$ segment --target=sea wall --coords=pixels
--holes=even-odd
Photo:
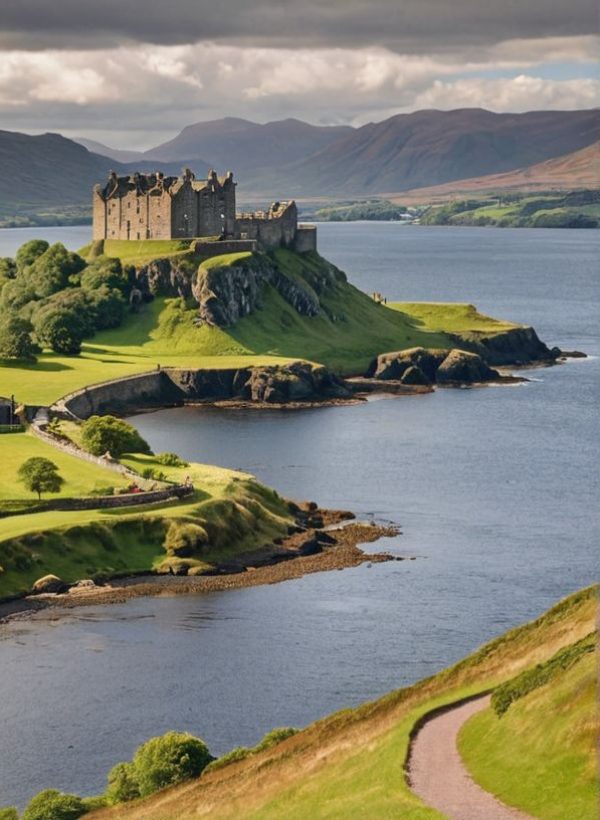
[[[132,409],[179,405],[189,402],[235,400],[259,403],[285,404],[291,402],[313,401],[348,398],[352,395],[351,389],[340,379],[325,368],[302,362],[293,362],[286,365],[257,366],[233,369],[200,369],[196,370],[168,368],[89,386],[63,397],[50,408],[53,415],[82,419],[108,413],[124,414]]]

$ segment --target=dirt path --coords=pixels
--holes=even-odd
[[[502,803],[475,783],[464,766],[457,747],[457,736],[462,726],[470,717],[489,706],[490,696],[484,695],[435,716],[426,722],[418,732],[413,742],[408,763],[409,782],[414,792],[428,804],[454,820],[526,820],[529,816]]]

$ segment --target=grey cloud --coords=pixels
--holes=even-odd
[[[51,47],[74,49],[114,46],[128,41],[173,44],[210,40],[250,45],[297,47],[381,45],[399,52],[412,53],[426,49],[439,51],[463,45],[484,46],[511,39],[588,34],[596,30],[597,12],[595,0],[572,0],[566,3],[559,0],[483,0],[253,0],[85,0],[2,0],[0,7],[0,48],[25,48],[34,50]]]

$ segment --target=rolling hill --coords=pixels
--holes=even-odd
[[[296,119],[289,119],[261,124],[241,119],[229,117],[223,119],[189,125],[172,140],[145,152],[146,158],[171,162],[190,158],[207,157],[215,168],[234,169],[239,177],[259,172],[270,174],[276,169],[281,169],[300,159],[306,158],[355,130],[348,126],[314,126]]]
[[[4,171],[0,185],[0,216],[88,205],[91,187],[112,169],[120,173],[159,169],[169,174],[178,173],[184,163],[201,176],[210,167],[233,170],[240,183],[239,199],[257,201],[281,197],[336,198],[421,189],[469,179],[469,185],[532,185],[534,179],[560,180],[561,186],[576,187],[593,178],[594,144],[597,140],[598,111],[540,111],[521,114],[496,114],[479,108],[450,111],[431,110],[402,114],[358,128],[346,126],[315,126],[293,119],[261,124],[233,117],[187,126],[173,139],[146,152],[119,151],[85,139],[85,146],[56,134],[33,136],[0,130],[0,159]],[[496,180],[476,181],[491,175],[502,175]]]
[[[379,123],[368,124],[343,137],[307,159],[291,166],[279,175],[280,185],[285,180],[294,196],[315,196],[326,192],[328,196],[351,196],[419,188],[477,176],[502,173],[542,162],[588,146],[597,140],[599,117],[598,111],[538,111],[521,114],[499,114],[481,109],[461,109],[452,111],[430,110],[398,115]]]
[[[309,817],[336,820],[358,817],[433,820],[442,816],[422,802],[408,787],[403,770],[415,724],[428,712],[476,693],[489,690],[548,663],[584,639],[591,641],[597,612],[597,591],[590,587],[565,599],[535,621],[515,629],[494,640],[454,666],[430,678],[355,709],[347,709],[313,723],[300,732],[265,750],[246,750],[196,779],[157,793],[150,798],[120,804],[90,814],[90,818],[141,820],[202,817],[224,820],[241,816],[258,820],[304,820]],[[577,666],[557,669],[552,688],[542,685],[521,698],[502,719],[484,712],[474,723],[475,740],[489,724],[495,733],[484,737],[492,762],[499,761],[500,770],[475,771],[470,747],[464,748],[466,762],[476,778],[503,800],[547,820],[570,817],[595,818],[598,790],[595,768],[594,735],[597,728],[594,671],[597,654],[589,653]],[[535,754],[529,757],[528,736],[519,734],[523,727],[534,732]]]
[[[408,204],[431,203],[442,202],[464,196],[483,195],[503,191],[517,190],[523,192],[550,191],[561,191],[588,188],[600,188],[600,142],[595,142],[585,148],[527,167],[508,172],[464,179],[436,186],[417,188],[388,195],[391,200]]]

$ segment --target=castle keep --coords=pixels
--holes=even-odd
[[[166,176],[160,172],[119,177],[112,171],[106,185],[95,185],[93,196],[93,240],[199,239],[208,238],[219,241],[231,248],[254,250],[287,247],[300,251],[316,250],[316,228],[312,226],[299,226],[295,202],[276,202],[266,211],[236,214],[236,186],[231,171],[221,177],[211,170],[205,180],[198,180],[190,169],[185,169],[180,177]]]

